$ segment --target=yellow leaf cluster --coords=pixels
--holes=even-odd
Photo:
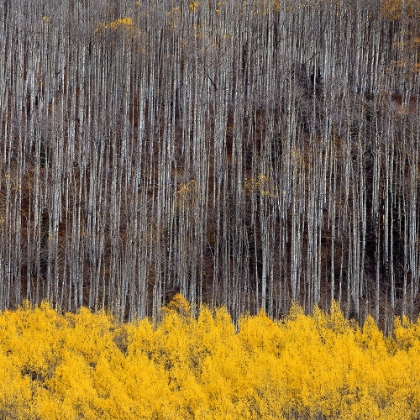
[[[105,24],[101,21],[99,25],[94,31],[95,34],[103,30],[109,29],[114,30],[115,30],[121,27],[125,28],[129,28],[133,26],[133,22],[131,18],[129,17],[123,17],[125,18],[118,19],[109,23],[110,24]]]
[[[195,181],[197,180],[193,179],[188,182],[180,185],[177,191],[177,204],[182,206],[186,204],[189,205],[193,204],[198,198],[200,193],[200,185]]]
[[[76,314],[59,314],[46,303],[33,310],[28,303],[15,311],[6,311],[0,315],[0,411],[3,418],[84,419],[238,419],[311,419],[322,418],[347,419],[418,419],[420,414],[420,323],[403,318],[395,320],[394,337],[385,337],[370,317],[361,328],[345,319],[335,303],[328,314],[316,309],[312,316],[305,315],[301,308],[294,306],[288,317],[278,322],[272,320],[264,313],[240,318],[237,330],[225,308],[212,310],[204,306],[194,317],[188,302],[179,294],[164,310],[162,321],[154,325],[148,319],[120,325],[104,312],[94,314],[83,308]]]
[[[196,181],[193,178],[192,180],[188,182],[181,185],[178,190],[178,194],[182,195],[186,195],[194,191],[198,188]]]
[[[271,198],[277,198],[277,188],[273,180],[268,177],[265,174],[261,173],[256,177],[245,178],[244,186],[246,191],[251,194],[258,193],[263,196]]]
[[[199,2],[195,1],[193,1],[193,2],[189,4],[189,7],[191,11],[195,11],[197,8],[199,4]]]
[[[417,0],[381,0],[381,6],[383,15],[387,18],[391,20],[398,20],[404,17],[417,17],[420,11],[420,2]]]

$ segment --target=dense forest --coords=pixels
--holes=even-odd
[[[398,313],[416,317],[419,310],[420,161],[420,3],[416,0],[246,0],[176,2],[168,0],[72,0],[60,3],[54,0],[3,0],[0,9],[0,309],[15,308],[26,298],[36,305],[44,300],[67,312],[85,306],[93,310],[105,308],[122,320],[158,315],[161,307],[179,292],[196,308],[203,302],[213,307],[225,305],[234,318],[263,309],[272,318],[288,313],[294,300],[310,313],[317,305],[327,309],[335,299],[348,316],[363,321],[369,313],[387,330]]]

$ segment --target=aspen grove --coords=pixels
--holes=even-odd
[[[160,315],[160,309],[179,291],[196,311],[204,302],[213,308],[225,305],[235,322],[245,313],[256,314],[262,308],[270,318],[279,319],[297,302],[308,314],[318,306],[328,309],[336,299],[346,316],[363,322],[369,314],[386,330],[392,328],[395,314],[416,318],[419,312],[420,88],[420,3],[416,0],[274,0],[173,2],[169,0],[70,0],[3,0],[0,4],[0,310],[15,309],[26,299],[37,306],[43,299],[61,311],[74,311],[84,305],[94,312],[104,308],[121,321]]]

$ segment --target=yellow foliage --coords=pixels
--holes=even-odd
[[[385,337],[372,318],[368,318],[361,328],[345,319],[337,304],[333,304],[329,313],[316,309],[311,317],[305,314],[299,306],[293,306],[289,316],[279,322],[271,320],[264,312],[240,318],[238,333],[225,307],[213,311],[203,306],[197,316],[192,316],[190,306],[182,295],[176,295],[165,309],[162,321],[154,326],[148,319],[120,325],[104,312],[94,314],[83,308],[76,314],[61,315],[45,303],[33,310],[28,302],[16,311],[6,311],[0,315],[0,412],[3,418],[85,419],[239,419],[333,418],[338,419],[418,419],[420,414],[420,324],[404,317],[396,319],[393,337]]]
[[[193,1],[193,2],[189,4],[189,7],[191,11],[195,11],[197,8],[199,4],[199,2],[195,1]]]
[[[272,180],[264,174],[260,173],[257,177],[253,177],[247,178],[246,177],[244,185],[246,191],[251,194],[258,193],[263,196],[273,198],[277,198],[277,187],[273,180]]]
[[[176,312],[183,316],[186,316],[191,315],[191,306],[187,300],[182,295],[178,293],[172,299],[167,306],[163,308],[164,313],[165,312]]]
[[[110,24],[105,24],[101,21],[99,25],[94,31],[94,33],[98,33],[102,30],[111,29],[111,30],[115,30],[119,28],[130,28],[133,26],[133,22],[131,18],[129,17],[123,17],[125,18],[118,19],[109,23]]]
[[[197,180],[193,179],[188,182],[181,185],[180,186],[177,191],[177,205],[181,208],[185,207],[189,208],[198,202],[200,195],[200,185],[195,181]]]
[[[416,17],[420,12],[420,2],[417,0],[381,0],[381,4],[382,12],[384,16],[391,20],[397,20],[402,18],[404,13],[407,17]]]
[[[195,180],[193,179],[187,183],[181,185],[178,190],[178,194],[182,196],[187,196],[191,193],[196,191],[199,188]]]

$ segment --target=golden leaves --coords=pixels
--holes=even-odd
[[[265,174],[261,173],[256,177],[246,178],[244,184],[246,192],[250,194],[258,193],[262,196],[270,198],[276,198],[278,194],[277,193],[277,187],[273,180],[268,177]]]
[[[129,17],[123,17],[125,18],[118,19],[107,24],[100,22],[99,25],[94,31],[95,34],[103,30],[112,29],[110,30],[115,30],[119,28],[130,28],[133,26],[133,22],[131,18]]]
[[[178,190],[178,194],[182,196],[188,195],[198,189],[197,183],[194,178],[192,180],[188,182],[181,185]]]
[[[189,6],[190,10],[194,12],[195,11],[196,11],[199,5],[199,2],[195,1],[193,1],[193,2],[189,4]]]
[[[171,313],[176,313],[182,316],[187,316],[191,315],[191,307],[189,303],[182,295],[178,293],[172,299],[169,303],[168,305],[167,305],[163,308],[164,312]]]
[[[201,190],[199,185],[194,178],[186,183],[180,185],[177,191],[177,202],[178,206],[185,206],[183,205],[192,206],[198,201]]]
[[[6,311],[0,316],[0,405],[4,416],[8,418],[87,418],[139,419],[162,418],[204,419],[215,418],[287,418],[291,413],[300,418],[323,418],[416,419],[420,408],[420,395],[418,358],[420,354],[420,324],[411,322],[405,317],[395,321],[394,339],[385,337],[370,317],[361,328],[346,320],[335,303],[329,314],[317,309],[312,316],[306,315],[300,307],[294,305],[289,316],[277,323],[262,312],[255,316],[245,316],[240,319],[237,333],[226,308],[211,310],[204,306],[196,318],[191,315],[189,304],[182,295],[176,295],[166,308],[163,320],[154,327],[148,319],[119,326],[104,312],[93,314],[84,308],[77,314],[60,315],[46,303],[35,309],[26,301],[17,311]]]
[[[420,2],[417,0],[382,0],[381,2],[382,14],[387,18],[391,20],[398,20],[404,17],[415,17],[419,15],[420,9]]]

